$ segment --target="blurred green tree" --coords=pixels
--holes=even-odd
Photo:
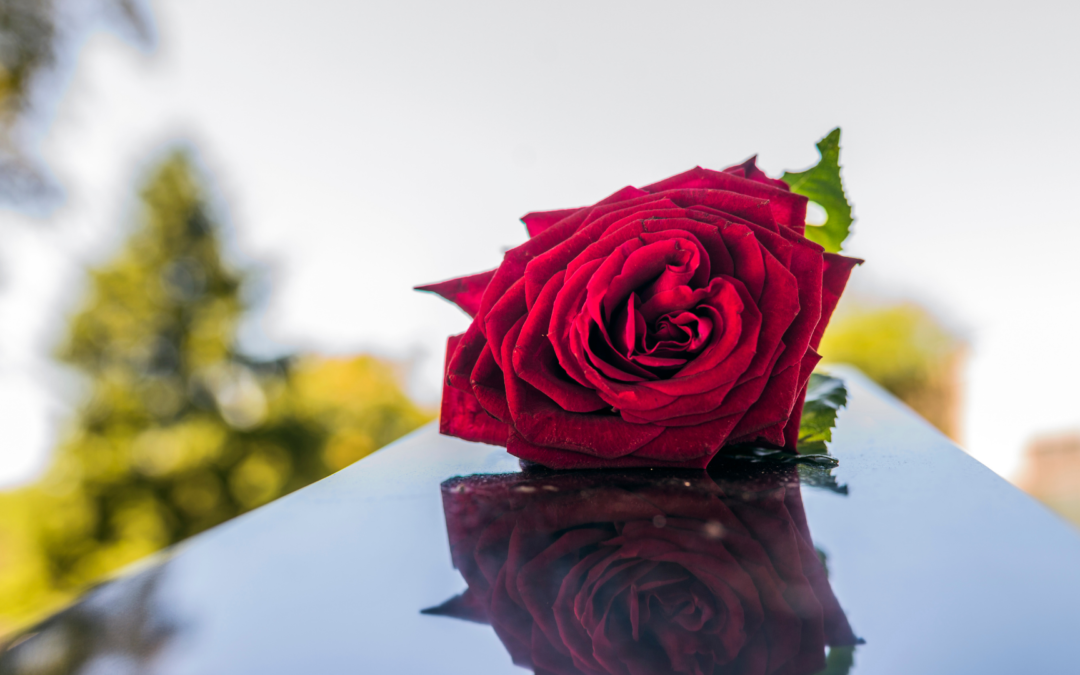
[[[961,373],[966,355],[966,345],[927,310],[915,302],[888,303],[852,297],[843,300],[823,339],[819,350],[826,363],[846,363],[856,366],[869,377],[910,406],[949,437],[960,442],[963,383]]]
[[[40,483],[18,494],[19,504],[8,503],[7,512],[29,514],[17,519],[35,540],[14,575],[42,586],[40,592],[4,595],[4,561],[0,559],[0,618],[8,608],[21,616],[56,592],[72,592],[133,561],[326,476],[426,422],[433,415],[415,406],[401,391],[399,375],[391,365],[367,356],[334,359],[306,356],[258,363],[239,352],[234,335],[245,307],[241,299],[244,276],[223,262],[216,225],[189,156],[177,151],[153,172],[143,192],[135,230],[112,261],[91,272],[85,297],[58,355],[87,376],[90,391]]]

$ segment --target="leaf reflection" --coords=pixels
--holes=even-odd
[[[782,673],[808,675],[850,662],[850,648],[858,642],[830,586],[825,567],[812,542],[802,504],[797,467],[770,462],[742,465],[744,474],[685,471],[624,471],[554,472],[530,470],[519,474],[459,476],[441,485],[452,560],[469,586],[462,594],[422,612],[491,624],[516,664],[553,675],[623,673],[630,675],[669,673],[716,674]]]

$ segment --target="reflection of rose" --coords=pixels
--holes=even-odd
[[[751,161],[719,172],[697,168],[640,189],[628,187],[589,207],[532,214],[523,217],[532,239],[508,252],[497,270],[423,287],[452,300],[475,317],[467,332],[449,340],[440,430],[447,434],[506,446],[510,454],[554,468],[657,466],[703,468],[725,443],[758,441],[793,450],[808,377],[819,358],[815,350],[856,260],[828,253],[804,236],[807,198],[790,192],[784,181],[768,179]]]
[[[856,642],[811,542],[794,472],[722,489],[702,473],[589,473],[525,476],[521,474],[456,478],[443,484],[444,506],[453,561],[469,585],[464,593],[427,613],[446,614],[491,624],[517,664],[550,674],[770,673],[809,674],[824,668],[824,646],[850,645]]]

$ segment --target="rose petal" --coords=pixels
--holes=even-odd
[[[564,277],[564,285],[558,292],[554,301],[548,335],[560,364],[570,377],[583,386],[588,388],[592,387],[572,346],[570,333],[575,319],[585,300],[589,280],[602,261],[596,260],[581,268],[572,276],[567,272]]]
[[[474,320],[465,333],[459,336],[460,340],[455,341],[455,347],[453,351],[448,353],[446,367],[446,381],[453,387],[463,392],[471,393],[470,376],[481,353],[487,344],[487,342],[479,328],[478,322]]]
[[[521,217],[521,220],[525,225],[531,238],[537,236],[562,220],[583,210],[585,206],[573,209],[569,209],[541,212],[532,212]]]
[[[611,458],[604,458],[582,452],[542,446],[528,441],[520,435],[511,431],[507,444],[507,451],[512,455],[554,469],[589,469],[614,468],[655,467],[700,469],[703,465],[700,458],[687,461],[666,462],[658,459],[638,458],[631,455]]]
[[[822,276],[824,265],[821,248],[812,242],[792,236],[792,256],[789,268],[797,283],[800,310],[795,319],[784,334],[782,339],[787,348],[782,359],[777,363],[776,368],[782,370],[799,360],[808,348],[813,333],[820,321],[821,314]]]
[[[588,215],[592,217],[593,211],[600,210],[600,214],[586,225],[578,227],[558,245],[538,256],[528,264],[525,274],[527,281],[527,297],[531,306],[543,285],[550,276],[556,272],[566,269],[569,276],[577,269],[568,269],[567,265],[591,244],[602,238],[610,223],[617,222],[628,217],[643,217],[647,212],[667,213],[674,204],[660,197],[646,195],[623,203],[601,207],[592,207]],[[642,212],[647,207],[651,210]]]
[[[610,460],[632,452],[654,438],[662,432],[662,428],[651,425],[628,424],[615,415],[567,412],[534,387],[519,377],[513,369],[504,371],[507,396],[515,430],[532,443],[549,447],[573,450]],[[503,347],[503,358],[508,363],[512,358],[511,352],[526,320],[522,316],[507,334]]]
[[[486,343],[470,375],[471,390],[473,394],[488,413],[500,421],[507,423],[512,421],[508,406],[504,382],[504,375],[494,360],[491,346]]]
[[[786,182],[780,179],[774,179],[770,178],[756,166],[757,155],[754,155],[741,164],[732,166],[722,170],[725,173],[730,173],[757,182],[772,186],[790,192],[790,188]]]
[[[659,436],[633,453],[633,457],[645,460],[662,460],[666,462],[681,462],[685,465],[697,468],[704,468],[724,443],[733,427],[739,420],[735,418],[723,418],[692,427],[669,427]]]
[[[773,212],[767,199],[756,198],[730,191],[707,189],[676,189],[654,193],[664,197],[685,208],[702,207],[712,212],[736,217],[764,227],[776,232],[780,229],[775,221]]]
[[[816,350],[820,343],[821,339],[833,312],[845,287],[851,272],[854,267],[863,263],[861,259],[851,258],[830,253],[825,253],[822,287],[822,298],[821,317],[810,341],[810,347]]]
[[[805,221],[807,198],[787,191],[733,175],[696,167],[691,170],[642,188],[645,192],[656,193],[672,189],[682,189],[687,188],[728,190],[753,197],[768,199],[776,222],[792,228],[801,233]]]
[[[509,427],[487,413],[472,394],[444,384],[439,423],[440,433],[474,441],[495,445],[506,446]],[[453,354],[462,335],[449,337],[447,345],[447,359]]]
[[[491,270],[483,273],[427,285],[414,287],[414,290],[435,293],[457,305],[471,317],[474,317],[479,309],[481,298],[496,270]]]
[[[607,404],[592,389],[584,387],[569,377],[559,363],[548,334],[554,299],[563,286],[564,272],[559,272],[548,281],[539,297],[538,301],[527,317],[513,352],[513,367],[519,376],[555,401],[562,408],[571,412],[586,413],[608,408]]]
[[[526,315],[525,288],[524,279],[518,279],[506,292],[485,316],[484,332],[492,346],[492,351],[496,362],[502,370],[510,370],[510,363],[502,361],[503,345],[504,338],[510,329],[518,320]]]
[[[811,349],[805,355],[800,365],[800,380],[799,391],[796,397],[791,414],[783,430],[785,448],[796,452],[799,438],[799,430],[807,389],[807,385],[812,372],[821,359],[817,352]]]
[[[741,442],[747,442],[759,436],[763,437],[765,441],[778,447],[784,447],[783,426],[791,415],[799,382],[800,364],[794,364],[783,371],[772,375],[759,398],[749,409],[732,433],[732,439]]]

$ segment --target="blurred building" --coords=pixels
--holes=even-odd
[[[1080,525],[1080,431],[1074,431],[1039,437],[1030,442],[1025,449],[1020,470],[1017,474],[1015,484],[1073,523]]]

